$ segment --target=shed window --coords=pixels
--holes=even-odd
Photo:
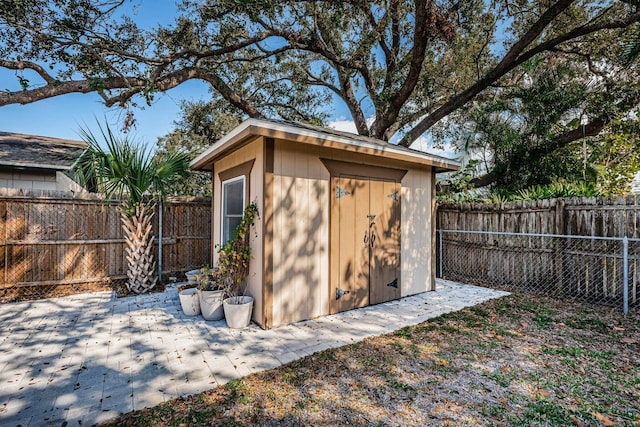
[[[224,244],[232,238],[234,230],[241,222],[245,205],[245,189],[246,179],[244,175],[239,177],[227,180],[222,183],[222,224],[221,243]]]

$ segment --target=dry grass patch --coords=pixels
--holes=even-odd
[[[514,295],[430,320],[419,325],[338,349],[323,351],[276,369],[237,380],[202,394],[172,401],[153,408],[127,414],[110,424],[119,426],[276,425],[512,425],[516,426],[547,425],[617,425],[640,426],[640,314],[638,309],[625,318],[616,310],[557,301],[529,295]]]

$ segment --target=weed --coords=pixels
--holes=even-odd
[[[331,361],[336,360],[336,350],[334,349],[327,349],[329,350],[322,351],[315,354],[314,353],[314,357],[320,360]]]
[[[547,315],[540,313],[538,313],[534,315],[533,319],[536,323],[539,328],[542,329],[546,329],[553,323],[553,319]]]
[[[491,404],[486,407],[481,407],[480,412],[483,416],[490,417],[494,418],[499,416],[502,417],[506,413],[506,409],[504,406],[496,404]]]
[[[586,329],[591,330],[602,333],[608,330],[608,325],[604,322],[599,319],[580,316],[580,317],[573,318],[566,321],[566,325],[576,329]]]
[[[226,388],[231,391],[231,400],[236,399],[242,403],[249,403],[249,398],[246,387],[245,383],[240,379],[235,379],[230,381],[226,384]]]
[[[444,325],[440,328],[445,332],[447,332],[453,334],[458,334],[470,336],[474,334],[471,331],[467,330],[451,325]]]
[[[391,387],[395,389],[400,390],[406,393],[409,398],[412,399],[417,395],[417,391],[415,387],[414,387],[409,384],[393,379],[387,381],[387,384]]]
[[[216,415],[216,409],[199,409],[191,408],[189,412],[189,418],[192,424],[199,425],[205,425],[209,424],[208,420]]]
[[[550,425],[554,426],[565,425],[574,425],[569,412],[562,406],[554,402],[546,400],[540,400],[533,402],[529,402],[526,406],[524,413],[520,416],[512,420],[511,424],[519,426],[544,425]]]
[[[518,377],[517,371],[508,369],[504,370],[496,370],[488,374],[485,374],[484,376],[496,382],[500,386],[505,388],[510,386],[513,381]]]
[[[499,326],[493,326],[492,325],[491,330],[497,335],[508,337],[515,337],[519,336],[519,334]]]
[[[412,328],[408,326],[406,327],[404,327],[395,332],[395,334],[396,336],[408,339],[411,339],[413,335],[412,334]]]
[[[571,346],[569,347],[560,347],[556,348],[544,347],[541,348],[542,353],[546,354],[563,356],[567,356],[578,357],[583,355],[584,351],[581,347]]]

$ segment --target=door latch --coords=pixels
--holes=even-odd
[[[387,284],[388,287],[393,287],[397,289],[398,287],[398,280],[396,277],[393,281]]]
[[[339,288],[337,288],[336,291],[336,300],[338,300],[343,296],[346,294],[348,294],[351,292],[348,290],[343,290]]]

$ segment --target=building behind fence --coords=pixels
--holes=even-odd
[[[536,291],[552,296],[611,305],[627,310],[629,306],[637,306],[640,289],[640,197],[633,196],[625,198],[591,198],[557,199],[527,202],[515,202],[500,204],[442,204],[438,210],[438,274],[443,278],[504,289]]]
[[[17,190],[0,189],[0,302],[66,295],[81,292],[110,289],[125,282],[127,266],[124,236],[116,202],[107,201],[95,196],[77,196],[70,193],[48,192],[27,193]],[[154,233],[158,249],[159,232],[162,231],[162,268],[164,279],[210,263],[211,219],[211,199],[177,199],[164,202],[161,216],[157,204],[154,216]],[[162,216],[162,228],[158,227]]]

